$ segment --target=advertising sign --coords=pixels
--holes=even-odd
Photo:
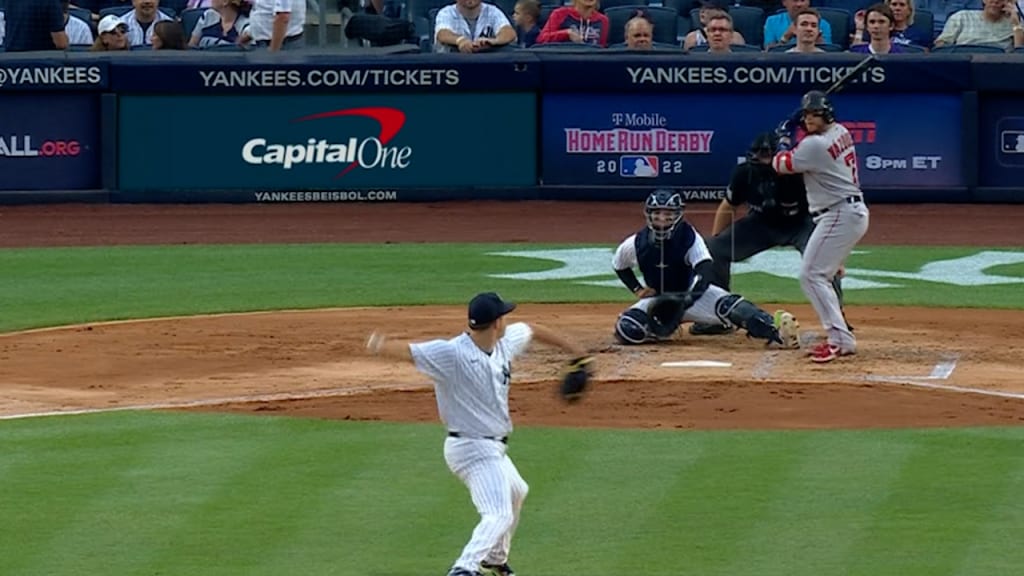
[[[980,185],[990,187],[1009,187],[1024,188],[1024,104],[1020,97],[1008,96],[986,96],[981,101],[979,134],[980,142],[979,175]]]
[[[536,182],[536,97],[532,94],[473,94],[338,96],[165,97],[125,96],[120,103],[119,175],[122,190],[160,189],[347,190],[392,188],[533,186]]]
[[[96,95],[78,95],[63,93],[52,93],[43,95],[4,94],[0,108],[0,190],[81,190],[98,189],[100,185],[99,105]]]
[[[542,183],[548,185],[633,186],[669,186],[682,189],[724,188],[735,165],[742,160],[757,133],[771,131],[799,105],[799,97],[767,94],[754,96],[740,94],[698,95],[555,95],[545,96],[542,108]],[[849,129],[856,145],[861,183],[864,188],[938,188],[962,186],[961,145],[961,99],[954,95],[840,95],[833,98],[837,118]]]

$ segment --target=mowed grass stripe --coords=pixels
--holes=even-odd
[[[158,425],[143,431],[121,415],[117,417],[83,416],[25,422],[26,426],[10,425],[4,427],[4,460],[12,464],[4,478],[3,519],[0,523],[0,541],[4,546],[4,553],[0,555],[0,573],[25,575],[80,574],[84,566],[110,562],[124,552],[117,540],[120,536],[130,537],[132,529],[147,525],[154,520],[145,509],[134,514],[124,509],[133,503],[129,493],[134,471],[145,465],[155,437],[173,431]]]
[[[1021,566],[1004,563],[982,570],[967,565],[966,560],[977,539],[988,529],[991,511],[1003,502],[1019,466],[1019,443],[1000,438],[990,438],[961,434],[955,431],[911,432],[915,441],[896,482],[892,484],[885,500],[875,509],[873,521],[865,535],[851,550],[847,564],[850,576],[865,576],[889,573],[907,576],[932,576],[958,573],[973,576],[1017,573]]]
[[[806,440],[790,477],[768,508],[768,513],[752,525],[749,537],[737,547],[731,565],[722,572],[735,575],[782,576],[844,574],[850,546],[864,537],[873,520],[873,511],[887,495],[889,485],[896,480],[912,445],[886,433],[806,432]]]
[[[1001,498],[993,499],[992,506],[988,511],[984,528],[979,530],[959,569],[953,573],[957,576],[974,576],[980,574],[1006,574],[1011,567],[1018,571],[1024,564],[1024,546],[1020,545],[1024,523],[1024,456],[1018,448],[1016,456],[1007,454],[1008,464],[1012,463],[1012,470],[1008,465],[1006,480]],[[1019,446],[1019,440],[1014,442]]]
[[[572,434],[554,434],[530,472],[534,488],[528,501],[524,524],[517,537],[518,554],[514,565],[518,571],[544,575],[577,571],[592,574],[621,574],[649,567],[651,560],[646,547],[661,537],[660,521],[665,508],[677,497],[678,480],[697,464],[706,447],[703,442],[664,432],[638,432],[580,431]]]

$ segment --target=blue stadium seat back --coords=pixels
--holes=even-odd
[[[168,8],[174,11],[175,14],[181,14],[186,8],[188,4],[188,0],[160,0],[160,8]]]
[[[508,18],[511,24],[514,26],[513,17],[516,0],[486,0],[491,3],[492,3],[502,10]]]
[[[934,15],[931,11],[915,8],[912,27],[921,29],[931,34],[934,40],[935,35],[934,30]]]
[[[818,8],[821,18],[829,23],[831,30],[831,43],[841,46],[844,50],[849,47],[849,36],[853,30],[852,21],[852,13],[844,9],[832,8]]]
[[[682,39],[692,30],[692,24],[688,16],[679,15],[677,18],[677,38],[681,44]]]
[[[543,28],[551,14],[558,6],[542,6],[541,8],[540,19],[538,25]]]
[[[609,19],[609,29],[608,44],[617,44],[625,41],[625,24],[639,12],[643,12],[653,24],[654,30],[653,41],[665,44],[672,44],[677,42],[678,20],[678,14],[674,9],[662,7],[655,7],[640,5],[632,5],[606,9],[604,13]]]
[[[126,6],[117,6],[109,7],[102,9],[99,13],[100,19],[108,15],[114,15],[120,17],[132,10],[132,6],[128,5]]]
[[[746,44],[759,46],[763,45],[764,24],[766,17],[763,9],[749,6],[730,6],[729,13],[733,20],[734,30],[741,34]]]
[[[984,45],[958,44],[960,45],[948,45],[932,49],[932,53],[949,53],[982,54],[1003,54],[1007,52],[1005,49],[996,46]]]
[[[927,51],[924,47],[913,44],[902,44],[901,47],[904,53],[924,53]]]
[[[681,47],[677,44],[669,44],[656,42],[652,42],[652,47],[651,51],[658,52],[663,52],[667,51],[678,52]],[[627,43],[623,42],[613,45],[609,45],[608,50],[629,50]]]
[[[562,0],[540,0],[541,7],[549,6],[554,7],[559,7],[565,4]]]
[[[731,44],[730,49],[735,53],[740,53],[763,52],[762,47],[748,44]],[[707,52],[709,47],[706,45],[695,46],[688,52],[699,53],[703,53]]]
[[[622,7],[635,6],[647,6],[648,4],[647,0],[600,0],[600,11],[606,14],[607,16],[608,10]]]
[[[181,13],[181,21],[185,31],[186,37],[190,37],[192,34],[197,24],[202,18],[205,13],[208,9],[204,8],[197,8],[195,9],[188,9]]]
[[[92,20],[92,14],[89,10],[81,8],[69,8],[69,15],[76,17],[85,22],[91,26],[93,25]]]
[[[1015,48],[1013,52],[1015,53],[1024,54],[1024,46],[1020,47]]]
[[[172,8],[161,5],[159,8],[159,10],[169,17],[176,19],[178,15],[178,11]]]
[[[875,3],[877,0],[813,0],[811,3],[815,9],[828,8],[832,8],[845,10],[854,15],[858,10],[865,9]]]
[[[834,53],[837,52],[842,52],[846,50],[843,46],[833,43],[824,43],[817,46],[826,52]]]
[[[87,52],[91,50],[92,46],[93,45],[77,44],[67,46],[69,47],[66,49],[71,52]]]
[[[436,16],[436,11],[450,4],[454,4],[453,0],[408,0],[407,4],[408,8],[408,12],[411,18],[429,16],[432,21],[431,10]]]

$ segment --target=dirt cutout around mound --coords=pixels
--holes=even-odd
[[[1024,312],[868,307],[847,309],[859,340],[859,355],[816,366],[798,351],[772,349],[742,335],[694,337],[682,332],[675,341],[652,346],[621,347],[610,336],[614,319],[627,303],[598,305],[522,305],[510,319],[544,323],[565,331],[598,355],[596,381],[583,402],[568,407],[555,397],[555,384],[566,357],[538,344],[514,367],[511,407],[516,425],[708,429],[772,429],[1003,425],[1024,423],[1024,345]],[[364,340],[372,328],[388,327],[397,337],[416,339],[454,336],[464,329],[465,309],[460,306],[275,312],[97,324],[0,335],[0,418],[43,413],[141,408],[227,411],[339,419],[436,422],[437,414],[429,381],[410,366],[364,355]],[[114,206],[19,207],[1,212],[1,246],[373,241],[615,242],[641,224],[635,204],[457,203],[445,205]],[[935,244],[973,214],[987,225],[986,245],[1014,245],[1013,232],[1024,212],[1018,207],[872,207],[872,223],[866,243]],[[807,333],[822,332],[809,306],[790,307]],[[710,227],[711,209],[687,215],[704,232]],[[473,221],[503,223],[469,229],[457,225],[472,214]],[[907,215],[914,214],[914,227],[905,226]]]

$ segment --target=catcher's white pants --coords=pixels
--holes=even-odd
[[[512,537],[518,523],[521,508],[528,491],[528,486],[506,453],[507,448],[505,444],[495,440],[447,437],[444,446],[444,455],[448,467],[468,488],[473,502],[481,518],[474,530],[471,537],[454,566],[476,573],[479,569],[481,562],[500,564],[507,563]]]
[[[722,298],[731,294],[717,285],[709,285],[707,289],[685,312],[681,322],[696,322],[717,324],[722,322],[716,313],[716,303]],[[649,314],[649,310],[656,300],[655,296],[641,299],[634,303],[631,308],[639,309]]]

